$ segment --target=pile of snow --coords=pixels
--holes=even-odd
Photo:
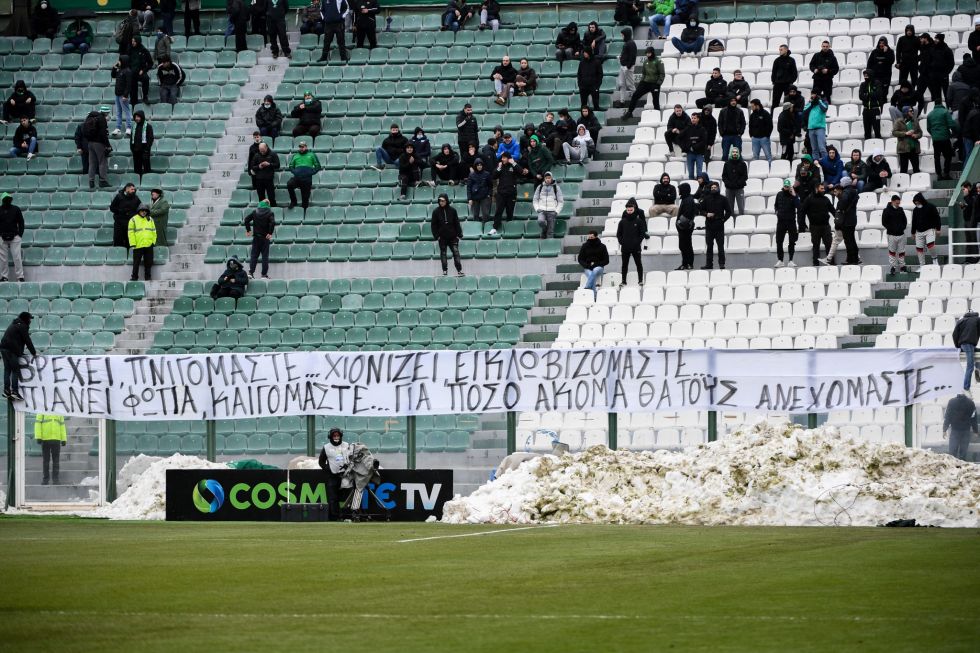
[[[896,519],[914,519],[929,526],[980,527],[980,466],[960,461],[948,455],[908,448],[901,444],[860,442],[840,435],[834,426],[808,431],[796,425],[763,423],[741,429],[725,440],[680,451],[624,452],[597,446],[573,455],[545,456],[526,462],[464,498],[457,497],[444,506],[443,523],[667,523],[717,525],[806,525],[875,526]]]
[[[121,493],[115,501],[86,515],[119,520],[165,520],[165,509],[166,469],[227,469],[227,465],[220,463],[214,463],[198,457],[176,454],[167,458],[163,458],[140,455],[129,460],[120,473],[118,486]]]

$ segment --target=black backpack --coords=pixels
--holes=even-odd
[[[82,136],[87,140],[91,141],[98,140],[101,135],[101,118],[100,114],[94,112],[85,118],[82,128]]]

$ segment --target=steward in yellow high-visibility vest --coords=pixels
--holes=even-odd
[[[60,449],[67,443],[67,432],[63,416],[38,413],[35,418],[34,437],[40,443],[42,448],[43,470],[42,485],[48,485],[51,478],[49,471],[53,473],[53,484],[59,484]]]
[[[129,245],[133,250],[133,264],[131,280],[136,281],[138,277],[139,267],[143,264],[145,280],[151,280],[151,269],[153,265],[153,248],[157,239],[155,223],[149,215],[149,207],[145,204],[141,204],[138,209],[137,214],[130,219],[128,227],[128,239]]]

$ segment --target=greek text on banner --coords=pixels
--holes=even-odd
[[[952,395],[962,374],[956,349],[748,351],[740,350],[686,350],[655,348],[596,348],[592,349],[514,349],[453,351],[240,353],[146,356],[50,356],[34,358],[20,373],[27,411],[124,420],[235,419],[309,414],[383,416],[457,414],[463,412],[554,411],[644,412],[729,409],[799,413],[911,405]]]

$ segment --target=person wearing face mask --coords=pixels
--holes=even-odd
[[[413,137],[410,139],[415,147],[415,152],[423,167],[427,167],[432,154],[432,148],[431,143],[421,126],[417,126],[413,132]]]
[[[655,110],[660,110],[660,91],[665,78],[665,68],[662,60],[657,57],[654,47],[648,47],[642,69],[641,80],[629,101],[627,111],[623,114],[623,119],[633,119],[633,113],[640,101],[649,93]]]
[[[16,80],[13,92],[4,104],[2,114],[2,122],[5,123],[13,121],[18,122],[21,117],[26,117],[33,123],[36,115],[37,100],[35,95],[27,89],[26,83],[22,80]]]
[[[674,46],[682,56],[688,54],[694,56],[703,48],[705,39],[704,36],[705,32],[703,27],[701,27],[697,17],[689,19],[687,24],[681,33],[680,37],[675,37],[670,40]]]
[[[38,37],[53,39],[56,37],[60,24],[60,18],[58,12],[50,2],[49,0],[41,0],[35,6],[31,19],[34,34]]]
[[[164,59],[171,60],[171,53],[172,39],[162,28],[158,28],[154,37],[153,56],[153,60],[159,65]]]
[[[266,95],[255,115],[255,123],[259,134],[274,139],[278,137],[282,128],[283,116],[281,111],[276,105],[271,95]]]
[[[822,183],[817,186],[817,192],[811,195],[802,206],[802,214],[808,222],[812,245],[812,266],[819,266],[823,261],[819,255],[821,243],[823,244],[826,257],[830,259],[830,249],[832,245],[831,219],[834,213],[834,206],[827,194],[827,187]],[[800,223],[801,230],[805,230],[807,223]]]
[[[438,244],[443,277],[448,275],[447,248],[451,251],[456,272],[459,277],[465,276],[462,269],[459,248],[459,241],[464,237],[457,211],[449,203],[448,194],[439,194],[437,202],[437,206],[433,211],[430,224],[432,237]]]
[[[304,94],[303,99],[291,112],[291,117],[300,119],[298,123],[292,131],[292,137],[303,136],[308,136],[314,140],[319,134],[321,129],[322,106],[319,100],[314,100],[312,91],[307,90]]]
[[[725,228],[725,223],[731,215],[731,209],[727,199],[721,195],[719,182],[710,182],[708,191],[702,199],[700,205],[700,213],[705,215],[706,263],[701,269],[708,270],[713,269],[713,262],[714,246],[718,247],[718,260],[720,269],[725,269],[725,254],[724,250]]]
[[[133,73],[131,80],[130,103],[133,107],[140,102],[140,90],[142,90],[142,103],[148,103],[149,83],[149,72],[154,66],[152,56],[142,43],[141,37],[136,35],[131,40],[128,52],[130,67]]]
[[[627,203],[618,226],[616,235],[620,248],[622,258],[621,279],[621,285],[626,286],[630,257],[634,261],[640,286],[644,281],[642,259],[642,250],[645,246],[645,241],[649,239],[647,228],[646,217],[634,198],[630,198]]]

